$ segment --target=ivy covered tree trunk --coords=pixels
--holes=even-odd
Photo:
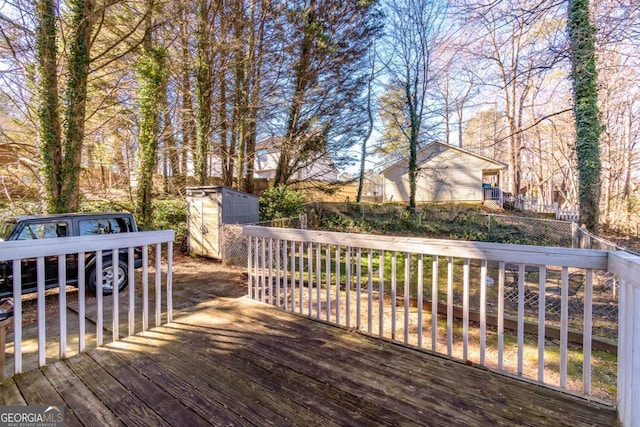
[[[580,220],[591,232],[597,232],[599,223],[600,177],[601,166],[599,148],[599,140],[602,129],[599,120],[599,112],[597,102],[597,73],[595,59],[595,29],[591,23],[589,11],[589,0],[570,0],[568,26],[571,49],[574,108],[577,138],[576,148],[579,178],[579,202]]]
[[[92,16],[95,5],[94,0],[73,0],[69,2],[72,12],[72,43],[70,48],[68,78],[66,91],[65,108],[64,154],[62,166],[62,185],[60,197],[56,211],[69,211],[74,212],[78,210],[80,198],[80,181],[82,150],[84,137],[87,93],[87,83],[90,59],[90,48],[92,29]]]
[[[40,103],[38,109],[38,116],[40,132],[40,149],[42,160],[42,168],[44,188],[44,195],[47,211],[52,212],[60,211],[60,183],[59,179],[62,161],[61,134],[58,93],[58,81],[56,65],[57,54],[56,43],[55,9],[53,0],[40,0],[37,5],[38,26],[36,32],[36,52],[38,60],[38,73],[40,78],[38,88]]]
[[[152,178],[157,159],[157,143],[159,135],[159,110],[162,104],[163,90],[166,74],[165,63],[166,55],[163,48],[155,47],[144,51],[136,65],[139,84],[140,112],[139,150],[138,154],[139,162],[138,167],[137,208],[137,213],[139,221],[143,226],[151,224],[152,212]]]
[[[421,116],[418,112],[420,108],[420,103],[425,102],[418,100],[416,95],[412,90],[412,86],[407,82],[405,89],[408,110],[410,130],[409,135],[409,162],[408,166],[409,182],[409,188],[410,192],[409,197],[409,206],[416,209],[417,174],[418,174],[417,158],[418,144],[418,140],[421,127]]]

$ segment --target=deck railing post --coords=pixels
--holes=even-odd
[[[248,281],[248,285],[247,292],[249,298],[252,298],[252,291],[254,283],[253,259],[253,243],[254,237],[250,236],[247,239],[247,255],[248,253],[247,259]]]
[[[161,285],[162,281],[161,258],[161,244],[158,242],[155,246],[156,249],[155,254],[155,326],[157,327],[161,325],[162,321],[162,309],[161,311],[162,303],[162,292]],[[114,340],[116,339],[114,336]]]
[[[67,331],[66,286],[60,286],[58,295],[59,303],[59,358],[63,359],[67,357]],[[59,279],[62,283],[66,283],[66,255],[58,255],[58,275]]]
[[[119,294],[118,290],[119,282],[118,284],[119,276],[119,250],[114,248],[111,252],[112,272],[112,300],[113,304],[112,311],[112,341],[116,341],[119,340]]]
[[[20,315],[22,312],[22,302],[21,298],[14,298],[14,312],[15,314],[13,318],[14,328],[14,373],[22,373],[22,316]],[[21,260],[17,259],[12,261],[14,274],[13,295],[21,295],[21,290],[22,286],[21,281],[22,277],[21,266]]]
[[[45,317],[45,292],[44,294],[45,286],[45,268],[44,257],[37,257],[37,299],[38,347],[38,366],[41,367],[46,364],[46,357],[45,350],[46,340]]]
[[[148,297],[148,247],[146,244],[142,249],[143,270],[142,275],[142,326],[142,330],[145,331],[148,329],[149,316]]]
[[[167,244],[167,269],[166,282],[167,304],[167,322],[172,322],[173,320],[173,268],[173,242],[169,241]]]

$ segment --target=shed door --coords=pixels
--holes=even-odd
[[[201,199],[191,199],[189,202],[189,244],[190,252],[197,255],[216,258],[221,258],[219,239],[219,224],[218,207],[216,201],[207,198]]]

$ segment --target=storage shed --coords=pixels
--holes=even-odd
[[[220,259],[223,258],[223,240],[222,225],[227,224],[242,224],[258,222],[258,215],[259,197],[223,186],[207,187],[187,187],[188,229],[188,248],[190,253],[197,255]]]

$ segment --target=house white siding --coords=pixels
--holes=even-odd
[[[494,170],[500,167],[498,163],[458,148],[439,143],[434,143],[419,151],[417,160],[418,168],[416,195],[416,202],[455,201],[482,202],[483,198],[482,182],[483,176],[483,170]],[[384,201],[408,202],[410,193],[409,185],[408,162],[406,160],[397,163],[384,172]]]
[[[308,163],[300,168],[291,178],[293,181],[311,181],[336,182],[338,177],[338,173],[329,154],[320,156],[314,155],[308,159]],[[280,155],[280,147],[276,140],[268,140],[260,143],[256,149],[256,153],[254,163],[255,176],[259,178],[274,179]]]

